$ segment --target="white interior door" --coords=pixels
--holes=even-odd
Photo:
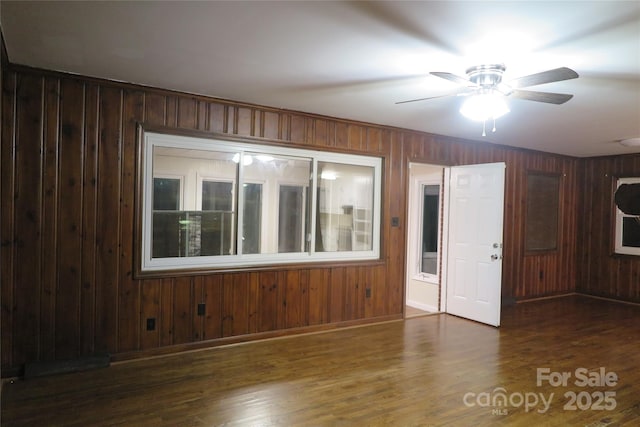
[[[486,164],[452,167],[450,171],[449,200],[449,226],[446,297],[446,312],[490,325],[499,326],[500,320],[504,189],[505,163],[500,163]]]

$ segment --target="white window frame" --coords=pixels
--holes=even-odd
[[[615,210],[615,247],[614,252],[617,254],[631,255],[640,256],[640,248],[635,247],[623,246],[622,242],[623,234],[623,218],[635,218],[635,215],[630,215],[623,213],[616,205]],[[623,184],[640,184],[640,177],[628,177],[626,178],[618,178],[616,185],[616,189]]]
[[[382,180],[382,157],[346,154],[275,146],[253,144],[242,142],[149,132],[143,132],[141,152],[140,191],[141,208],[140,215],[141,220],[139,269],[140,274],[178,270],[191,270],[218,269],[298,263],[344,261],[375,260],[380,258],[380,239]],[[311,240],[308,252],[294,253],[249,254],[191,257],[152,258],[152,204],[153,182],[153,147],[162,147],[240,153],[240,166],[245,153],[262,153],[277,156],[288,156],[312,159],[311,225]],[[373,242],[371,251],[315,252],[315,239],[317,191],[317,165],[319,161],[372,167],[374,171],[373,193]],[[241,189],[244,182],[243,167],[239,168],[237,188]],[[243,192],[238,190],[238,205],[242,206]],[[242,212],[237,212],[236,224],[242,224]],[[241,254],[242,242],[238,238],[237,250]]]

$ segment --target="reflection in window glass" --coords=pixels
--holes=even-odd
[[[374,173],[373,167],[323,162],[318,162],[318,198],[317,207],[316,252],[364,251],[372,249],[372,236]]]
[[[159,178],[155,177],[153,181],[154,185],[153,202],[153,210],[180,210],[180,179],[176,178]]]
[[[305,189],[309,187],[309,181],[312,170],[312,159],[286,156],[267,155],[256,153],[245,153],[245,160],[243,170],[245,182],[264,182],[273,198],[265,206],[262,221],[264,225],[262,229],[263,237],[259,250],[255,252],[246,252],[243,247],[243,253],[251,253],[274,254],[284,252],[291,253],[295,252],[299,253],[305,251],[305,236],[309,229],[308,210],[304,195]],[[248,237],[246,233],[242,244],[246,246]],[[254,223],[259,227],[259,222],[254,217]],[[245,185],[245,202],[247,199],[247,189]],[[247,218],[247,211],[245,211],[245,225]]]
[[[228,255],[234,253],[234,228],[235,214],[233,210],[233,183],[236,177],[237,163],[233,162],[232,154],[212,151],[190,150],[161,147],[156,147],[153,152],[154,192],[153,196],[154,206],[152,230],[152,258]],[[178,181],[178,189],[181,181],[162,179],[163,175],[175,175],[184,177],[183,206],[173,198],[168,196],[170,188],[176,188],[175,182],[168,186],[168,181]],[[199,180],[198,177],[216,177]],[[172,194],[181,194],[173,189]],[[198,194],[197,187],[202,188]]]
[[[421,247],[422,253],[421,272],[434,275],[438,274],[437,256],[438,246],[439,216],[439,201],[440,185],[423,185],[423,203],[422,238],[422,243]]]
[[[200,243],[200,251],[199,255],[204,256],[230,254],[233,244],[232,239],[234,226],[233,221],[234,217],[233,212],[233,182],[224,182],[208,180],[202,180],[202,208],[201,225],[202,235]]]
[[[243,185],[244,191],[244,201],[242,253],[247,254],[253,254],[260,253],[261,241],[262,204],[262,185],[254,183],[246,183]]]
[[[306,237],[306,231],[309,219],[308,210],[306,204],[308,197],[308,187],[302,186],[286,185],[282,185],[279,190],[278,223],[278,253],[302,252],[307,250],[308,244]]]
[[[628,247],[640,248],[640,219],[637,217],[624,217],[622,225],[622,242],[623,246]]]

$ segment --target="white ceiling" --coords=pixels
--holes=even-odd
[[[222,2],[94,2],[13,2],[3,0],[0,4],[0,17],[9,59],[13,63],[159,87],[270,106],[576,156],[609,155],[640,152],[640,147],[624,147],[616,141],[640,136],[640,1],[519,2],[398,1],[378,2],[244,1]],[[463,97],[448,97],[396,106],[397,101],[445,94],[458,88],[455,83],[427,74],[431,71],[444,71],[464,76],[466,68],[483,63],[503,62],[507,67],[504,80],[564,66],[574,69],[581,76],[577,79],[536,86],[529,89],[574,94],[574,98],[561,106],[509,98],[510,113],[497,121],[497,132],[481,136],[482,124],[465,119],[457,112]]]

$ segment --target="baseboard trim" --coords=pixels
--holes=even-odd
[[[612,298],[599,296],[590,294],[582,293],[579,292],[575,294],[581,296],[582,296],[594,299],[602,300],[610,302],[621,303],[636,306],[640,306],[640,303],[632,301],[629,301]]]
[[[581,295],[575,292],[569,292],[571,293],[566,293],[551,295],[537,297],[522,299],[518,299],[516,300],[516,304],[526,303],[559,298],[563,298],[572,296]]]
[[[223,347],[246,344],[259,341],[290,338],[296,336],[329,332],[343,329],[360,327],[403,320],[403,314],[398,314],[326,324],[271,331],[251,334],[228,337],[211,340],[137,351],[127,352],[112,354],[111,359],[112,364],[117,364],[144,359],[150,359],[174,355],[181,353],[206,350],[218,347]]]
[[[434,313],[439,311],[437,307],[431,305],[425,304],[412,300],[407,300],[406,303],[407,306],[421,310]]]

